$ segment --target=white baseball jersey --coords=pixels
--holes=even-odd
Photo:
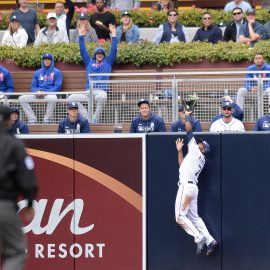
[[[210,132],[244,132],[245,130],[243,123],[240,120],[233,118],[232,119],[229,123],[225,123],[222,118],[221,118],[212,123],[212,124],[210,127]]]
[[[192,137],[192,138],[188,145],[188,152],[180,166],[179,171],[179,184],[185,184],[189,181],[192,181],[196,183],[198,182],[198,177],[203,168],[205,164],[205,158],[204,156],[199,149],[199,147],[197,143],[196,142],[194,137]]]

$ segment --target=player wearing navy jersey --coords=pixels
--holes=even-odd
[[[270,131],[270,114],[268,114],[266,115],[261,117],[257,120],[253,129],[253,131]]]
[[[10,110],[11,125],[10,132],[13,134],[28,134],[29,132],[28,126],[22,121],[19,118],[19,110],[15,107],[11,107]]]
[[[184,106],[180,104],[178,108],[178,113],[179,119],[172,123],[171,128],[171,132],[181,132],[185,131],[185,121],[186,123],[185,116],[185,110]],[[202,129],[200,121],[192,116],[191,115],[192,123],[192,128],[193,132],[202,132]]]
[[[70,102],[68,105],[68,116],[60,121],[58,128],[58,133],[73,134],[85,133],[89,133],[91,132],[88,120],[84,118],[79,114],[78,107],[78,103],[74,102]]]
[[[209,256],[214,254],[217,244],[216,240],[209,233],[203,221],[199,216],[197,203],[198,195],[198,188],[197,184],[199,175],[205,164],[205,156],[210,150],[209,144],[201,139],[198,144],[194,138],[192,130],[191,118],[188,114],[185,126],[187,132],[188,142],[188,152],[186,156],[183,155],[183,149],[184,141],[180,138],[176,140],[176,148],[178,152],[179,174],[179,181],[178,183],[179,187],[175,204],[175,214],[176,222],[189,234],[194,237],[194,240],[197,246],[197,254],[200,254],[205,244],[207,245],[207,250],[206,255]]]
[[[233,112],[233,108],[232,104],[228,101],[224,101],[222,105],[223,115],[223,117],[217,120],[211,124],[210,128],[210,132],[221,132],[219,133],[226,132],[244,132],[245,130],[243,123],[237,119],[236,119],[232,116]]]
[[[163,119],[159,116],[154,114],[150,109],[150,104],[148,100],[144,99],[143,99],[138,102],[139,112],[139,116],[136,116],[132,121],[130,129],[130,133],[142,133],[161,132],[166,132],[166,128]]]

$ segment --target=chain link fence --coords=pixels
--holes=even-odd
[[[111,80],[101,82],[108,84],[107,99],[103,105],[103,109],[98,123],[119,125],[130,122],[138,113],[138,108],[137,104],[140,99],[149,99],[151,106],[151,110],[162,117],[167,124],[178,119],[178,105],[184,100],[188,99],[191,95],[197,97],[197,105],[194,110],[194,116],[202,122],[211,122],[212,118],[221,112],[221,105],[224,95],[229,95],[236,103],[239,89],[243,88],[245,84],[245,73],[241,72],[238,79],[233,72],[231,78],[229,74],[218,73],[214,79],[212,73],[198,74],[189,73],[193,78],[178,78],[186,76],[185,72],[182,74],[171,73],[164,75],[165,79],[153,79],[159,74],[151,73],[151,78],[143,77],[150,74],[140,74],[140,79],[132,79],[133,74],[124,75],[129,77],[123,80],[123,74],[109,74],[115,77]],[[244,98],[243,109],[245,122],[254,121],[259,117],[269,112],[269,96],[265,88],[264,84],[267,80],[259,77],[250,79],[257,87],[257,91],[248,91]],[[93,85],[91,82],[90,92],[70,92],[48,93],[48,95],[57,95],[57,100],[53,101],[53,110],[49,120],[44,123],[58,124],[61,119],[67,116],[67,104],[70,99],[70,95],[81,93],[87,98],[80,101],[88,113],[88,118],[90,123],[94,121],[94,115],[96,108],[96,101],[93,94]],[[29,117],[27,117],[23,108],[19,96],[28,95],[25,93],[3,93],[2,98],[0,102],[19,109],[21,121],[29,122]],[[40,97],[29,103],[36,117],[36,124],[43,124],[45,119],[49,102],[44,97]],[[134,74],[135,77],[138,78],[138,74]],[[118,75],[122,79],[116,79]],[[31,96],[36,93],[28,93]]]

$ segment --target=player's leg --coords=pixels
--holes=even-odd
[[[194,196],[194,200],[192,200],[187,216],[191,221],[199,232],[206,237],[206,245],[209,245],[214,239],[210,234],[204,222],[198,214],[197,197],[198,199],[198,190],[197,188],[197,192]]]
[[[194,237],[195,244],[201,241],[203,237],[201,234],[189,219],[187,216],[191,202],[192,202],[194,194],[194,192],[197,193],[194,190],[195,184],[194,187],[190,187],[190,185],[180,185],[178,191],[175,204],[175,214],[176,222],[189,234]]]
[[[48,103],[45,116],[44,117],[44,123],[49,123],[52,119],[54,111],[56,105],[57,97],[56,95],[46,95],[45,98],[45,100],[48,100]]]
[[[248,91],[247,92],[247,88],[240,88],[238,91],[237,96],[237,100],[236,102],[243,111],[244,100],[245,96],[246,96]]]
[[[29,102],[34,102],[36,100],[36,96],[34,95],[23,95],[19,97],[19,101],[22,108],[23,109],[26,116],[29,124],[33,124],[37,122],[37,119],[34,112],[29,104]]]
[[[94,99],[96,102],[96,110],[94,114],[94,118],[96,123],[99,123],[101,114],[103,110],[104,105],[107,99],[107,95],[106,91],[100,89],[92,91],[94,95]]]

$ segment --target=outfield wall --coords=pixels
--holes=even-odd
[[[207,163],[199,179],[199,213],[208,227],[210,232],[220,244],[214,257],[208,257],[204,254],[196,255],[196,248],[192,238],[188,235],[175,223],[174,206],[177,191],[178,174],[177,153],[175,147],[175,139],[180,136],[186,139],[186,134],[155,134],[138,136],[125,134],[74,136],[22,136],[30,153],[34,158],[40,186],[37,208],[37,215],[32,223],[25,226],[29,243],[29,258],[26,270],[48,270],[52,269],[79,270],[89,269],[100,270],[196,270],[269,269],[270,237],[269,233],[270,219],[268,208],[270,204],[270,180],[267,174],[270,152],[270,133],[224,134],[212,134],[204,133],[199,135],[211,144],[211,151],[207,158]],[[23,201],[18,204],[23,208]]]

